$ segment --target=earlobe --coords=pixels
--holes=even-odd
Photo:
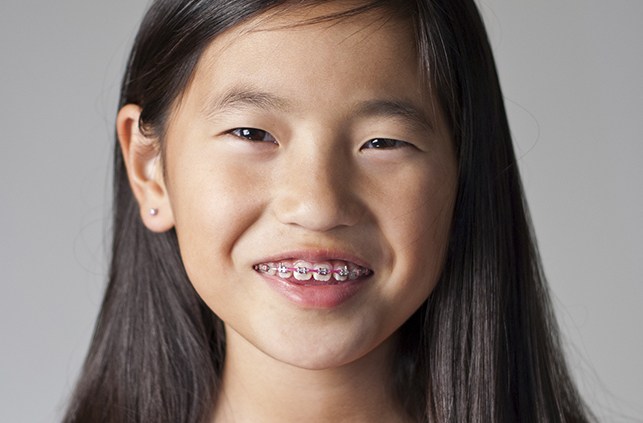
[[[132,191],[139,205],[142,221],[148,229],[154,232],[164,232],[174,227],[174,219],[168,194],[163,175],[160,151],[159,141],[152,137],[147,137],[140,131],[139,122],[141,108],[133,104],[127,104],[119,111],[116,123],[118,138]]]

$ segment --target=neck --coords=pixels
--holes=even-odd
[[[363,357],[351,363],[329,369],[314,370],[300,368],[273,358],[259,350],[230,328],[226,328],[227,339],[226,354],[222,385],[215,411],[215,423],[274,422],[297,422],[302,421],[314,423],[343,421],[360,422],[407,422],[408,418],[392,398],[392,361],[395,338],[391,338]]]

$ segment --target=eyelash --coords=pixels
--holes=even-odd
[[[269,142],[274,144],[278,144],[275,138],[267,131],[255,128],[246,128],[243,127],[230,130],[229,133],[232,135],[250,142],[255,142],[259,143],[264,142]],[[375,138],[367,141],[360,149],[397,149],[410,146],[407,142],[388,138]]]

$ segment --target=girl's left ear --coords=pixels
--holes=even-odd
[[[129,180],[133,193],[139,205],[142,221],[148,229],[154,232],[164,232],[174,227],[175,222],[167,189],[164,181],[162,166],[159,140],[147,137],[140,131],[139,122],[141,108],[133,104],[127,104],[119,111],[116,122],[117,133]]]

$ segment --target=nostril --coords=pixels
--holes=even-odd
[[[356,207],[350,203],[354,201],[347,198],[342,198],[328,199],[330,197],[312,196],[292,196],[288,199],[281,202],[276,206],[276,212],[278,220],[285,224],[301,226],[311,230],[320,231],[327,231],[337,227],[346,226],[353,226],[357,221],[356,217],[360,214],[355,211]]]
[[[314,230],[323,231],[340,226],[351,226],[355,224],[360,213],[357,199],[348,187],[329,186],[318,183],[314,185],[306,185],[298,189],[292,187],[296,184],[290,184],[290,189],[281,191],[275,201],[274,209],[279,221],[285,224],[294,224]]]

